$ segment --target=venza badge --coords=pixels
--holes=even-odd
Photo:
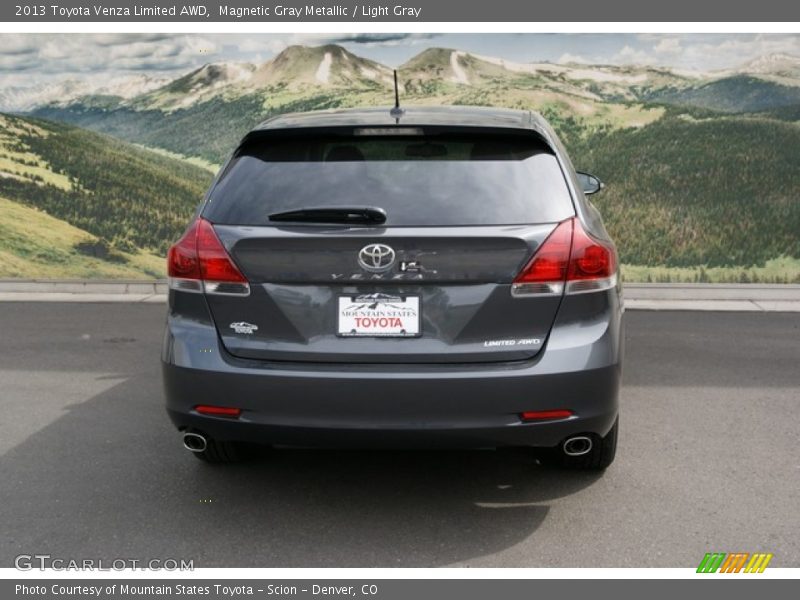
[[[374,273],[386,271],[394,264],[396,256],[395,251],[387,245],[375,243],[365,246],[359,251],[358,258],[358,262],[361,267],[366,270]]]

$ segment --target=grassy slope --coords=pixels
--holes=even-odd
[[[61,179],[60,183],[44,178],[3,177],[0,181],[0,194],[7,198],[44,211],[94,235],[120,250],[142,249],[163,254],[171,241],[178,236],[200,200],[212,177],[211,173],[186,162],[154,153],[113,138],[66,125],[40,120],[6,116],[0,122],[0,135],[5,139],[0,150],[11,150],[33,156],[50,175]],[[27,165],[20,161],[18,169],[26,169]]]
[[[160,277],[164,275],[163,255],[169,243],[180,235],[213,175],[206,169],[99,134],[42,120],[0,115],[0,277]]]
[[[32,151],[30,147],[20,140],[25,137],[37,136],[45,140],[49,135],[48,131],[28,121],[6,117],[0,113],[0,176],[7,179],[28,183],[49,185],[62,190],[69,191],[73,189],[73,184],[65,174],[55,173],[45,158]]]
[[[212,163],[196,156],[185,156],[175,152],[156,147],[152,147],[136,144],[139,147],[145,150],[173,159],[182,161],[200,168],[214,175],[219,171],[221,165]]]
[[[81,242],[97,242],[97,237],[33,208],[0,197],[0,274],[0,278],[146,278],[163,277],[165,272],[164,259],[149,253],[139,252],[130,253],[122,252],[116,253],[114,261],[104,260],[83,254],[75,248]]]
[[[782,257],[766,261],[764,265],[745,267],[706,267],[702,266],[682,267],[644,266],[623,264],[622,269],[624,281],[632,282],[679,283],[800,283],[800,259]]]

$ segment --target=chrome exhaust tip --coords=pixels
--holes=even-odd
[[[206,438],[201,434],[188,432],[183,434],[183,444],[186,449],[197,454],[206,450],[207,444]]]
[[[579,456],[584,455],[591,451],[593,444],[592,438],[585,436],[575,436],[564,441],[562,448],[565,454],[569,456]]]

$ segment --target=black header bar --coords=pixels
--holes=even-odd
[[[671,0],[667,1],[619,0],[490,0],[405,0],[385,2],[336,1],[268,0],[202,0],[198,3],[180,3],[169,0],[39,0],[31,2],[14,0],[0,4],[0,19],[5,22],[241,22],[247,23],[284,22],[540,22],[800,22],[800,3],[783,0]]]

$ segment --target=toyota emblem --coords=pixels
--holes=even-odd
[[[377,243],[365,246],[358,252],[358,264],[365,270],[371,272],[382,272],[388,270],[394,264],[396,256],[394,250],[390,247],[386,245]]]

